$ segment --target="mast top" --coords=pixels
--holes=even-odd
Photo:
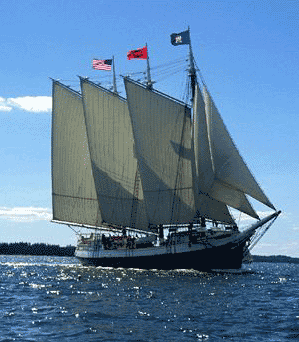
[[[171,40],[171,44],[175,46],[182,45],[189,45],[189,72],[188,76],[190,77],[191,85],[191,102],[193,102],[195,94],[195,89],[197,81],[196,78],[196,70],[194,64],[194,59],[191,45],[190,30],[189,25],[187,30],[179,33],[174,33],[170,35]]]
[[[150,70],[149,57],[147,43],[146,43],[147,59],[147,80],[146,85],[148,89],[152,90],[153,88],[153,82],[151,80]]]
[[[191,84],[191,101],[193,104],[195,93],[195,89],[197,82],[196,70],[194,64],[194,58],[191,43],[190,29],[188,25],[189,41],[189,73]]]
[[[112,57],[113,63],[112,61],[113,69],[113,92],[116,94],[118,94],[116,82],[115,68],[115,64],[114,57],[113,55]]]

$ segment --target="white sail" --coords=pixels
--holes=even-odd
[[[145,230],[148,230],[148,222],[144,206],[142,186],[140,181],[138,185],[138,198],[134,197],[135,180],[137,169],[137,160],[134,156],[134,144],[131,124],[126,101],[119,96],[85,79],[81,78],[81,86],[84,105],[84,112],[85,118],[94,178],[103,220],[109,224],[124,226],[129,226],[133,223],[134,227]],[[134,216],[134,222],[131,221]]]
[[[161,224],[185,222],[192,220],[196,212],[193,193],[191,160],[192,156],[191,143],[191,128],[190,109],[178,102],[157,92],[151,91],[125,77],[125,84],[129,110],[132,122],[137,157],[139,162],[141,177],[148,216],[152,224]]]
[[[214,103],[209,93],[205,87],[203,87],[204,98],[205,102],[205,107],[207,119],[208,135],[213,166],[213,170],[216,178],[220,181],[225,183],[234,189],[249,195],[264,204],[275,210],[274,206],[270,202],[256,181],[243,160],[232,140]]]
[[[102,221],[100,212],[92,173],[83,112],[82,98],[79,94],[71,90],[57,81],[53,81],[53,103],[52,126],[52,183],[53,219],[55,220],[71,222],[96,226]]]
[[[214,220],[225,223],[230,224],[235,224],[235,222],[230,213],[227,206],[223,203],[219,201],[216,200],[210,196],[206,194],[195,194],[196,199],[197,215],[199,217],[203,217],[214,221]]]
[[[208,194],[213,198],[233,208],[237,209],[246,214],[254,218],[259,219],[259,217],[252,207],[246,196],[243,192],[237,190],[231,187],[225,183],[215,179],[211,188]]]
[[[208,193],[210,190],[215,178],[214,169],[212,162],[210,147],[208,136],[205,109],[205,104],[200,91],[198,85],[196,85],[193,109],[193,130],[194,152],[196,174],[197,188],[198,186],[197,192]]]
[[[199,193],[204,193],[217,200],[223,203],[241,211],[255,218],[259,218],[253,209],[243,192],[233,188],[221,180],[217,179],[217,175],[215,172],[215,167],[212,156],[212,147],[209,142],[208,127],[205,104],[198,85],[197,85],[195,90],[194,109],[193,118],[194,116],[194,150],[196,174],[196,181],[195,183],[197,187],[196,191]]]
[[[227,202],[222,200],[223,198],[219,196],[212,196],[216,194],[210,192],[215,181],[215,175],[213,169],[209,142],[207,132],[207,127],[205,111],[205,104],[198,86],[196,86],[193,110],[193,131],[194,153],[195,170],[194,179],[195,194],[197,194],[196,199],[197,206],[200,216],[213,219],[214,220],[229,223],[234,223],[234,222],[226,206]]]

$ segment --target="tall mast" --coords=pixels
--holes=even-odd
[[[118,94],[117,89],[116,82],[115,67],[114,56],[112,57],[113,61],[112,63],[113,65],[113,92],[116,94]]]
[[[195,94],[195,87],[197,82],[196,71],[194,64],[194,60],[191,43],[190,30],[189,26],[188,25],[189,39],[190,39],[189,44],[189,73],[191,84],[191,101],[193,102]]]
[[[152,86],[153,84],[151,80],[150,69],[149,61],[149,57],[147,44],[146,42],[147,58],[147,87],[148,89],[152,89]]]

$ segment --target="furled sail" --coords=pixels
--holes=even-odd
[[[53,219],[56,220],[97,226],[102,221],[100,212],[92,173],[84,119],[82,99],[80,95],[57,81],[53,81],[53,103],[52,126],[52,183]]]
[[[228,184],[217,178],[217,174],[214,172],[214,168],[212,156],[212,147],[209,140],[207,121],[205,103],[198,85],[197,85],[195,89],[194,110],[193,114],[194,122],[194,152],[195,158],[196,178],[195,183],[197,186],[196,192],[207,194],[214,199],[239,210],[253,217],[258,218],[258,217],[243,192],[233,188]]]
[[[211,195],[216,196],[223,194],[223,198],[232,199],[231,203],[226,203],[229,205],[247,213],[253,217],[257,217],[244,194],[247,194],[264,204],[275,210],[274,206],[268,199],[256,181],[243,160],[234,144],[212,99],[204,85],[203,90],[204,97],[207,128],[207,132],[212,163],[212,167],[216,180]]]
[[[84,111],[87,133],[92,164],[92,169],[101,210],[103,221],[107,223],[122,226],[128,226],[132,225],[132,215],[134,218],[133,227],[141,229],[148,230],[148,223],[143,198],[142,184],[135,181],[140,178],[136,174],[138,171],[137,164],[137,160],[134,155],[134,144],[131,123],[126,100],[86,79],[81,78],[81,85],[84,107]]]

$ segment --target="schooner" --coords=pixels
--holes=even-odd
[[[147,80],[144,84],[127,77],[123,77],[127,98],[122,98],[116,90],[114,63],[113,62],[114,90],[109,90],[86,78],[80,77],[81,93],[77,92],[53,79],[52,152],[52,178],[53,222],[90,228],[91,234],[80,234],[75,254],[84,265],[165,269],[190,268],[201,270],[240,268],[249,251],[269,228],[279,214],[256,181],[238,151],[204,82],[198,81],[188,28],[185,32],[171,35],[172,45],[189,44],[189,75],[192,101],[184,102],[155,90],[151,81],[148,55],[147,60]],[[258,221],[241,232],[228,208],[234,208]],[[274,213],[261,220],[247,198],[248,195],[272,209]]]

